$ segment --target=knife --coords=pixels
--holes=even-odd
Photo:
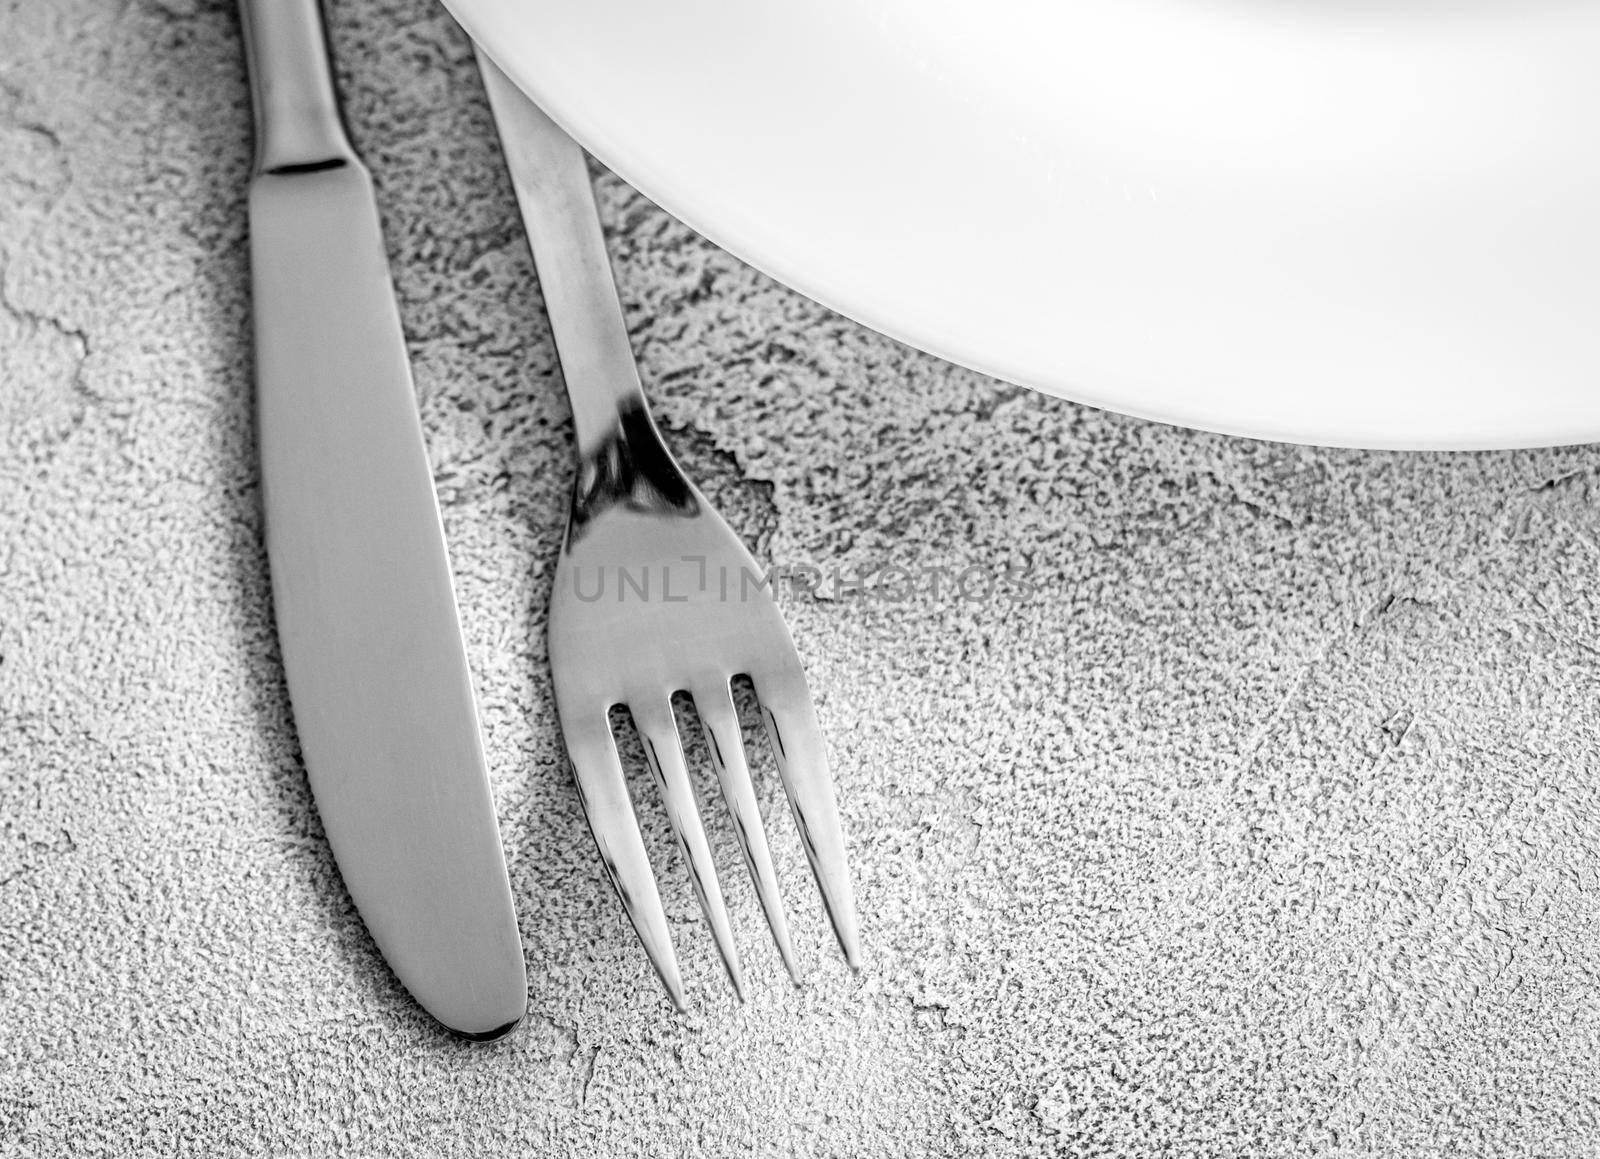
[[[443,534],[370,177],[346,136],[337,103],[318,0],[240,0],[256,118],[256,158],[249,199],[258,440],[267,544],[278,635],[301,750],[321,820],[350,896],[393,972],[425,1010],[445,1026],[470,1038],[497,1038],[520,1020],[527,1003],[526,975]]]

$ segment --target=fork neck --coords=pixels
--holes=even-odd
[[[581,464],[605,454],[621,436],[636,441],[654,434],[653,424],[637,421],[648,409],[603,237],[584,156],[575,141],[556,130],[543,139],[537,184],[519,183],[525,223],[573,417],[578,454]],[[538,112],[524,99],[524,111]]]
[[[635,441],[654,428],[633,419],[647,410],[599,219],[585,156],[580,146],[548,117],[480,50],[479,63],[528,237],[573,416],[580,463],[589,464],[613,450],[619,437]]]
[[[319,0],[239,0],[252,92],[256,130],[256,173],[282,173],[327,167],[356,159],[339,112]]]

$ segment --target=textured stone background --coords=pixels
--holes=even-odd
[[[300,770],[273,634],[252,440],[244,199],[251,127],[235,11],[227,0],[0,0],[0,1154],[785,1155],[1595,1155],[1600,1147],[1600,758],[1596,450],[1421,456],[1273,446],[1124,419],[996,384],[851,325],[742,266],[603,173],[598,187],[629,319],[660,416],[688,467],[770,561],[843,568],[1031,565],[1039,594],[1022,602],[793,597],[788,610],[829,730],[871,960],[855,979],[832,948],[767,764],[758,767],[810,985],[786,985],[718,809],[709,810],[751,982],[747,1005],[732,1003],[656,810],[647,813],[696,1010],[671,1014],[601,875],[559,753],[543,650],[543,615],[570,473],[569,427],[533,279],[466,41],[429,0],[337,0],[332,19],[350,123],[376,177],[454,560],[532,982],[529,1018],[507,1041],[476,1047],[444,1037],[389,976],[342,892]]]

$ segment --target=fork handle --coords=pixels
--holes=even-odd
[[[478,61],[528,236],[573,415],[580,460],[587,460],[615,439],[625,417],[647,410],[604,240],[582,148],[532,102],[479,48]]]
[[[318,0],[239,0],[251,82],[257,142],[256,172],[280,172],[322,167],[355,158],[341,118],[328,56],[326,32]]]

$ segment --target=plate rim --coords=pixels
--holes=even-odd
[[[1189,409],[1173,405],[1153,407],[1119,400],[1116,389],[1107,392],[1079,382],[1041,381],[1006,364],[1006,360],[900,323],[893,315],[854,294],[818,284],[811,274],[778,258],[758,240],[711,219],[684,192],[685,184],[649,165],[606,130],[604,117],[585,115],[581,100],[545,83],[480,20],[485,0],[440,0],[454,18],[513,81],[594,158],[668,214],[744,264],[825,309],[910,348],[990,379],[1112,414],[1210,434],[1285,444],[1359,450],[1450,453],[1552,448],[1600,442],[1600,412],[1582,427],[1574,426],[1559,434],[1549,431],[1446,432],[1425,438],[1412,433],[1391,437],[1361,423],[1325,424],[1317,430],[1220,418],[1205,408]]]

